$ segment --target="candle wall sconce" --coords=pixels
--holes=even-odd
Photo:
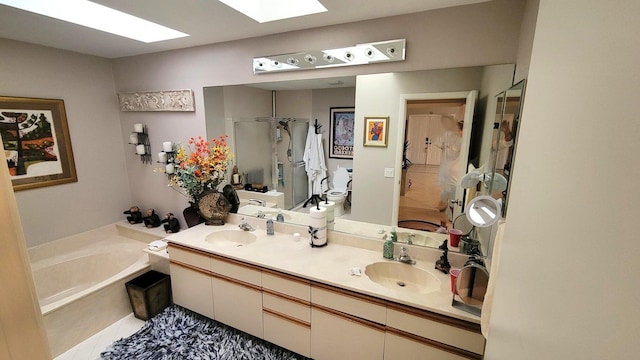
[[[158,153],[158,163],[165,164],[165,172],[169,178],[175,173],[175,160],[176,150],[172,142],[163,142],[163,151]]]
[[[129,143],[135,146],[136,155],[140,155],[142,162],[146,164],[151,162],[151,157],[149,137],[148,136],[146,126],[143,124],[134,124],[134,132],[130,134],[130,138]]]

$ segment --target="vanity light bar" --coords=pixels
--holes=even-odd
[[[350,47],[310,51],[268,56],[258,57],[253,59],[253,70],[254,74],[260,74],[274,72],[302,70],[342,66],[363,65],[382,62],[405,61],[406,39],[399,39],[378,42],[360,44]]]

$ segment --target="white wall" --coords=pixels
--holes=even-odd
[[[509,210],[503,241],[500,266],[497,275],[496,289],[485,358],[489,360],[537,359],[636,359],[640,350],[637,339],[640,329],[638,273],[640,274],[640,248],[637,243],[637,220],[640,216],[638,143],[640,123],[637,118],[638,56],[640,49],[639,26],[640,2],[635,0],[601,1],[566,0],[541,0],[536,27],[510,197]]]
[[[122,212],[130,207],[130,196],[126,172],[134,159],[133,148],[127,149],[129,157],[125,160],[125,143],[128,139],[132,126],[124,133],[121,129],[110,60],[42,47],[0,38],[0,95],[11,96],[58,99],[64,99],[78,182],[15,192],[28,247],[108,224],[123,219]]]

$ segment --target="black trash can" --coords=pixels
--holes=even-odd
[[[133,312],[136,318],[146,321],[159,313],[172,304],[171,285],[170,276],[157,271],[152,270],[130,281],[125,284]]]

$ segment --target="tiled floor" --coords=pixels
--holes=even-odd
[[[121,338],[129,336],[142,328],[144,321],[137,319],[132,313],[120,320],[59,356],[54,360],[95,360],[100,359],[100,353],[105,350],[108,345]]]

